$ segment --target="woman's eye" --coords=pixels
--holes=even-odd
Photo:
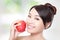
[[[28,15],[29,18],[32,18],[30,17],[32,16]]]
[[[37,20],[39,20],[39,18],[34,18]]]

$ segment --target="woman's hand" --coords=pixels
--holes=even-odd
[[[17,20],[13,22],[10,30],[10,39],[8,40],[16,40],[18,36],[19,33],[24,32],[26,27],[26,23],[22,20]]]
[[[17,20],[15,21],[10,25],[12,25],[10,29],[10,36],[9,40],[16,40],[16,39],[18,36],[19,33],[21,33],[16,30],[16,26],[19,26],[14,24],[17,23],[18,23],[19,20]]]

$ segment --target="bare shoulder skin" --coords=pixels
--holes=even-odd
[[[17,37],[16,40],[29,40],[29,37],[27,36],[19,36],[21,37]]]

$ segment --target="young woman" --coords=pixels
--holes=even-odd
[[[17,32],[15,28],[16,27],[11,27],[10,38],[9,40],[46,40],[43,36],[43,32],[44,30],[49,28],[51,26],[54,16],[56,13],[56,7],[50,4],[51,3],[47,3],[44,5],[36,5],[31,8],[29,12],[28,18],[26,19],[27,27],[27,31],[32,34],[28,36],[21,36],[23,37],[20,36],[19,38],[18,34],[22,32]],[[18,21],[17,20],[17,22],[18,22]],[[13,24],[13,26],[14,26],[14,25]]]

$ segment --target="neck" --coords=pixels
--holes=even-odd
[[[42,33],[33,33],[32,35],[31,33],[31,38],[34,40],[40,39],[41,40],[45,40]]]

